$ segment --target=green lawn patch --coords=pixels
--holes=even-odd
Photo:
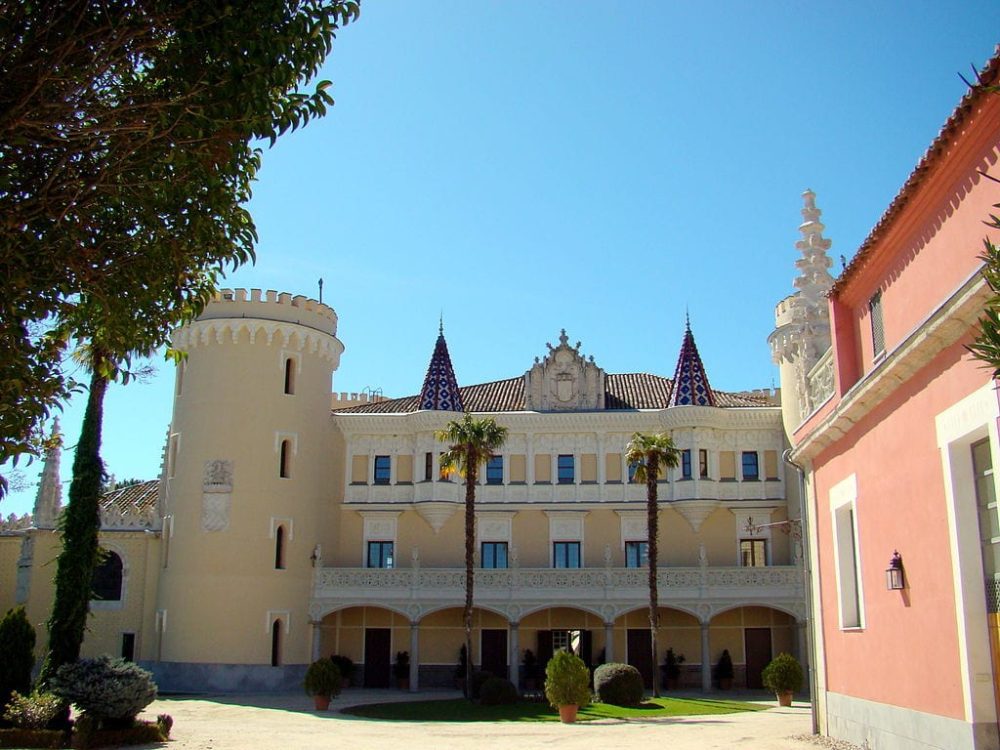
[[[463,699],[452,699],[363,705],[345,709],[343,713],[365,718],[391,721],[448,722],[559,721],[558,712],[543,702],[520,702],[514,705],[482,706]],[[636,707],[623,707],[606,704],[594,703],[580,710],[577,721],[601,719],[635,719],[733,713],[766,710],[769,706],[742,701],[696,698],[662,698],[650,699]]]

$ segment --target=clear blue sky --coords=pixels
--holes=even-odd
[[[260,234],[257,265],[233,273],[227,284],[315,295],[322,276],[325,299],[340,315],[339,336],[347,347],[334,383],[338,392],[380,387],[388,397],[417,393],[432,351],[441,312],[459,383],[468,384],[521,375],[562,329],[607,371],[673,374],[687,309],[713,387],[734,391],[777,384],[766,341],[775,303],[792,291],[802,190],[815,189],[835,258],[854,254],[965,91],[959,75],[991,57],[1000,27],[1000,4],[994,2],[756,2],[400,2],[367,0],[360,21],[342,31],[322,75],[333,80],[336,105],[327,116],[269,148],[251,206]],[[172,366],[160,363],[154,383],[112,387],[107,400],[104,456],[117,478],[156,476],[170,414]],[[69,447],[76,442],[82,409],[73,404],[62,419]],[[29,511],[34,489],[3,500],[1,513]],[[72,455],[62,457],[66,495]],[[34,481],[40,462],[25,471]]]

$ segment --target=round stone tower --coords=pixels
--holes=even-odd
[[[144,648],[161,683],[172,689],[275,689],[297,684],[311,656],[311,633],[308,613],[312,576],[333,482],[333,457],[330,410],[333,375],[344,347],[336,337],[337,317],[332,308],[302,296],[239,289],[220,291],[197,320],[174,331],[173,346],[187,355],[177,369],[172,422],[167,447],[160,505],[164,518],[154,643]]]

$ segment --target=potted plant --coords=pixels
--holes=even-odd
[[[534,654],[531,649],[525,649],[523,660],[523,672],[524,686],[526,691],[533,691],[537,689],[537,683],[538,671],[537,658]]]
[[[338,668],[341,674],[342,688],[347,689],[350,685],[351,681],[356,669],[354,662],[349,657],[335,654],[329,658]]]
[[[762,675],[762,680],[765,687],[774,692],[780,706],[791,706],[793,692],[801,690],[803,681],[803,670],[797,660],[788,653],[781,653],[764,668]]]
[[[340,671],[331,659],[321,659],[314,662],[308,667],[304,679],[304,689],[307,694],[313,696],[316,710],[323,711],[328,709],[331,699],[340,693],[342,684]]]
[[[546,667],[545,694],[551,705],[559,709],[560,719],[563,723],[575,723],[578,708],[589,704],[591,700],[590,673],[583,661],[572,653],[560,649],[550,659]]]
[[[410,662],[408,651],[398,651],[396,655],[393,671],[397,681],[397,687],[402,690],[409,690]]]
[[[715,669],[715,674],[720,690],[728,690],[732,688],[734,673],[734,666],[730,655],[728,649],[724,649]]]
[[[663,686],[669,690],[676,690],[679,685],[681,672],[680,667],[686,660],[684,654],[675,654],[672,648],[668,648],[665,655],[664,662],[662,666],[663,678]]]

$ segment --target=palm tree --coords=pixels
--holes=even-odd
[[[648,539],[647,543],[649,596],[649,614],[652,654],[652,680],[654,697],[659,697],[657,674],[657,660],[658,592],[657,585],[658,491],[657,482],[660,476],[666,469],[676,467],[679,460],[679,451],[675,448],[670,435],[665,433],[645,434],[636,432],[625,448],[625,457],[627,462],[635,467],[635,481],[647,483],[647,519]]]
[[[465,478],[465,558],[466,573],[464,619],[466,651],[469,657],[466,661],[465,690],[467,696],[471,696],[472,648],[472,622],[474,575],[475,515],[475,498],[476,484],[480,466],[487,461],[506,441],[508,431],[506,427],[499,426],[492,417],[477,419],[467,412],[461,420],[450,420],[445,429],[436,432],[436,438],[450,446],[441,456],[441,470],[450,473],[457,472]]]

